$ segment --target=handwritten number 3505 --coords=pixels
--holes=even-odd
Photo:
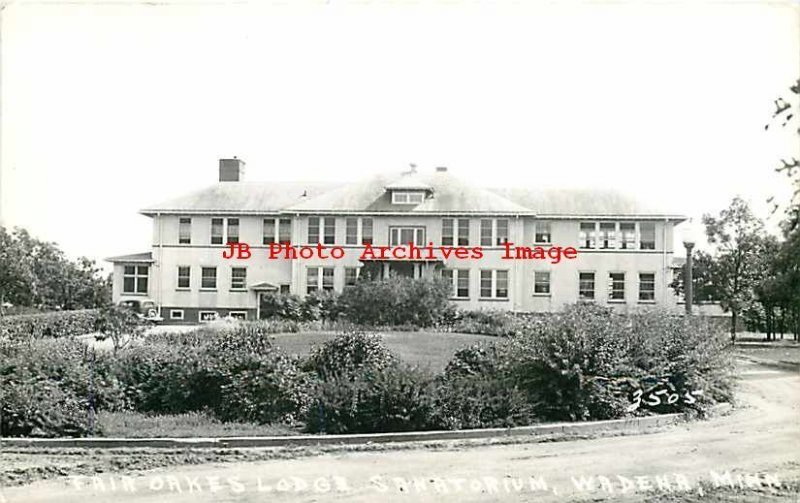
[[[655,407],[665,403],[671,405],[677,403],[680,398],[679,393],[671,393],[665,388],[660,390],[651,392],[642,400],[644,393],[641,389],[633,392],[633,403],[627,408],[629,413],[639,408],[643,402],[646,406]],[[697,401],[695,397],[703,394],[703,390],[696,390],[692,391],[687,391],[683,396],[683,404],[693,404]],[[666,400],[661,399],[666,395]]]

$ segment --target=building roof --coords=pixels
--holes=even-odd
[[[287,207],[340,185],[336,184],[313,182],[220,182],[208,187],[153,205],[141,210],[141,214],[152,215],[159,213],[218,213],[222,212],[251,213],[277,212]]]
[[[152,252],[143,252],[141,253],[131,254],[111,257],[104,259],[109,262],[116,263],[153,263]]]
[[[221,183],[142,209],[141,213],[152,216],[157,213],[216,214],[224,213],[243,214],[260,214],[274,212],[337,214],[358,213],[460,214],[535,215],[539,217],[593,218],[602,217],[614,218],[627,217],[669,219],[679,221],[685,219],[681,215],[654,208],[638,199],[613,190],[583,189],[560,190],[534,189],[520,187],[488,189],[468,184],[446,171],[438,171],[430,173],[408,173],[378,174],[357,182],[348,183],[258,182],[231,182]],[[429,194],[420,205],[392,205],[391,190],[425,190]]]

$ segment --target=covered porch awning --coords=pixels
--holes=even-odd
[[[279,286],[273,284],[268,282],[259,282],[249,286],[248,289],[258,292],[268,291],[279,291]]]

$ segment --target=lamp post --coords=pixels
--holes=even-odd
[[[695,245],[695,241],[692,230],[693,231],[691,219],[690,219],[683,233],[683,243],[686,250],[686,258],[684,284],[685,300],[685,308],[687,316],[692,314],[693,300],[693,260],[692,251]]]

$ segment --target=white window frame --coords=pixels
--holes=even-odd
[[[173,320],[181,320],[181,321],[185,320],[185,313],[183,309],[171,309],[170,312],[170,319]],[[180,315],[176,316],[177,313],[180,313]]]
[[[607,301],[610,303],[625,303],[627,300],[627,274],[622,271],[609,271],[608,276],[608,284]],[[613,294],[615,291],[613,287],[614,281],[612,278],[612,275],[622,275],[622,286],[623,284],[622,293],[622,299],[617,299],[613,298]]]
[[[353,286],[352,284],[348,284],[347,281],[347,272],[351,270],[355,270],[355,279],[353,284],[354,284],[359,281],[358,280],[360,276],[360,272],[361,268],[360,266],[345,266],[344,271],[344,285],[345,287],[349,286]]]
[[[637,248],[640,250],[656,250],[657,242],[657,235],[656,222],[638,222],[637,225]],[[643,224],[652,225],[653,230],[652,237],[652,247],[644,248],[642,245],[642,228],[641,228]]]
[[[536,244],[548,244],[552,243],[552,222],[548,221],[536,221],[534,224],[534,238],[533,242]],[[545,227],[547,230],[546,234],[549,239],[547,240],[538,240],[539,234],[545,234],[542,231]]]
[[[392,191],[392,204],[407,204],[409,205],[414,204],[414,205],[424,203],[425,196],[424,191]]]
[[[548,271],[543,270],[539,271],[534,271],[533,294],[535,296],[549,297],[552,292],[552,284],[551,286],[552,278],[552,271],[546,270]],[[547,279],[546,283],[547,287],[547,292],[537,292],[536,288],[539,283],[539,275],[546,275]]]
[[[179,218],[178,235],[178,244],[183,245],[191,245],[192,235],[192,218],[184,216]],[[182,235],[185,228],[184,225],[188,226],[188,237],[186,242],[182,241],[183,237]],[[189,222],[183,222],[187,220]]]
[[[234,318],[241,319],[242,321],[246,321],[247,319],[247,311],[229,311],[228,316]],[[238,318],[234,315],[241,315],[241,318]]]
[[[149,279],[150,269],[149,265],[133,264],[127,264],[123,266],[122,274],[123,272],[122,293],[126,295],[147,295],[149,289],[150,283]],[[125,290],[125,278],[133,278],[133,290]],[[146,278],[146,287],[144,292],[139,290],[139,279]],[[129,267],[134,267],[134,274],[129,274],[124,270]],[[138,269],[142,267],[146,269],[146,274],[141,274]]]
[[[204,311],[199,311],[198,314],[198,322],[201,323],[208,323],[215,320],[215,319],[219,318],[219,313],[216,311],[211,310],[208,310]],[[213,314],[214,318],[210,320],[204,320],[203,318],[205,314]]]
[[[597,296],[597,275],[596,271],[578,271],[578,300],[587,302],[596,300]],[[582,289],[581,286],[581,274],[592,274],[592,297],[582,297],[581,294]]]
[[[187,291],[191,290],[191,266],[185,265],[177,265],[177,275],[176,290]],[[189,281],[189,286],[181,286],[180,281],[182,277],[181,274],[181,269],[185,269],[184,268],[188,269],[189,273],[187,277]]]
[[[309,294],[313,291],[322,291],[327,290],[331,291],[335,290],[335,267],[323,266],[310,266],[306,268],[306,293]],[[316,276],[316,287],[312,290],[308,288],[313,286],[309,282],[309,270],[317,269]],[[332,271],[330,275],[331,279],[331,283],[330,288],[326,289],[324,279],[326,270]]]
[[[479,278],[479,299],[486,300],[499,300],[506,301],[510,300],[511,284],[511,276],[508,269],[480,269]],[[506,296],[498,296],[497,280],[499,272],[506,272]],[[491,296],[484,296],[482,291],[483,289],[483,272],[491,272]]]
[[[638,280],[638,302],[643,303],[655,303],[656,295],[656,284],[657,280],[655,272],[648,271],[638,272],[637,278]],[[652,283],[652,298],[648,299],[642,299],[642,283],[642,274],[652,275],[653,278]]]
[[[400,242],[400,238],[403,230],[413,230],[414,236],[414,244],[418,246],[424,246],[425,244],[426,226],[389,226],[389,240],[390,246],[405,246],[409,243]],[[395,230],[397,233],[397,241],[395,241],[394,236]]]
[[[216,291],[218,287],[219,283],[219,271],[217,266],[201,266],[200,285],[200,291]],[[205,287],[203,281],[204,277],[203,272],[204,269],[215,269],[215,283],[214,287]]]
[[[247,279],[247,268],[239,266],[234,266],[230,268],[230,291],[240,292],[248,290],[246,285]],[[234,286],[234,270],[238,269],[244,270],[244,276],[242,285],[240,287]]]
[[[510,242],[511,228],[511,219],[507,218],[481,218],[479,222],[479,241],[481,246],[486,247],[498,247],[503,246],[503,242],[499,242],[498,223],[499,221],[503,220],[507,222],[506,227],[507,231],[506,242]],[[491,221],[491,239],[489,244],[484,243],[483,222],[485,221]]]
[[[442,270],[442,274],[449,273],[449,279],[452,287],[451,296],[452,299],[461,300],[468,300],[470,297],[470,269],[462,268],[458,268],[454,269],[446,269]],[[459,282],[462,278],[466,278],[466,284],[467,282],[466,291],[467,289],[466,295],[459,295]]]

